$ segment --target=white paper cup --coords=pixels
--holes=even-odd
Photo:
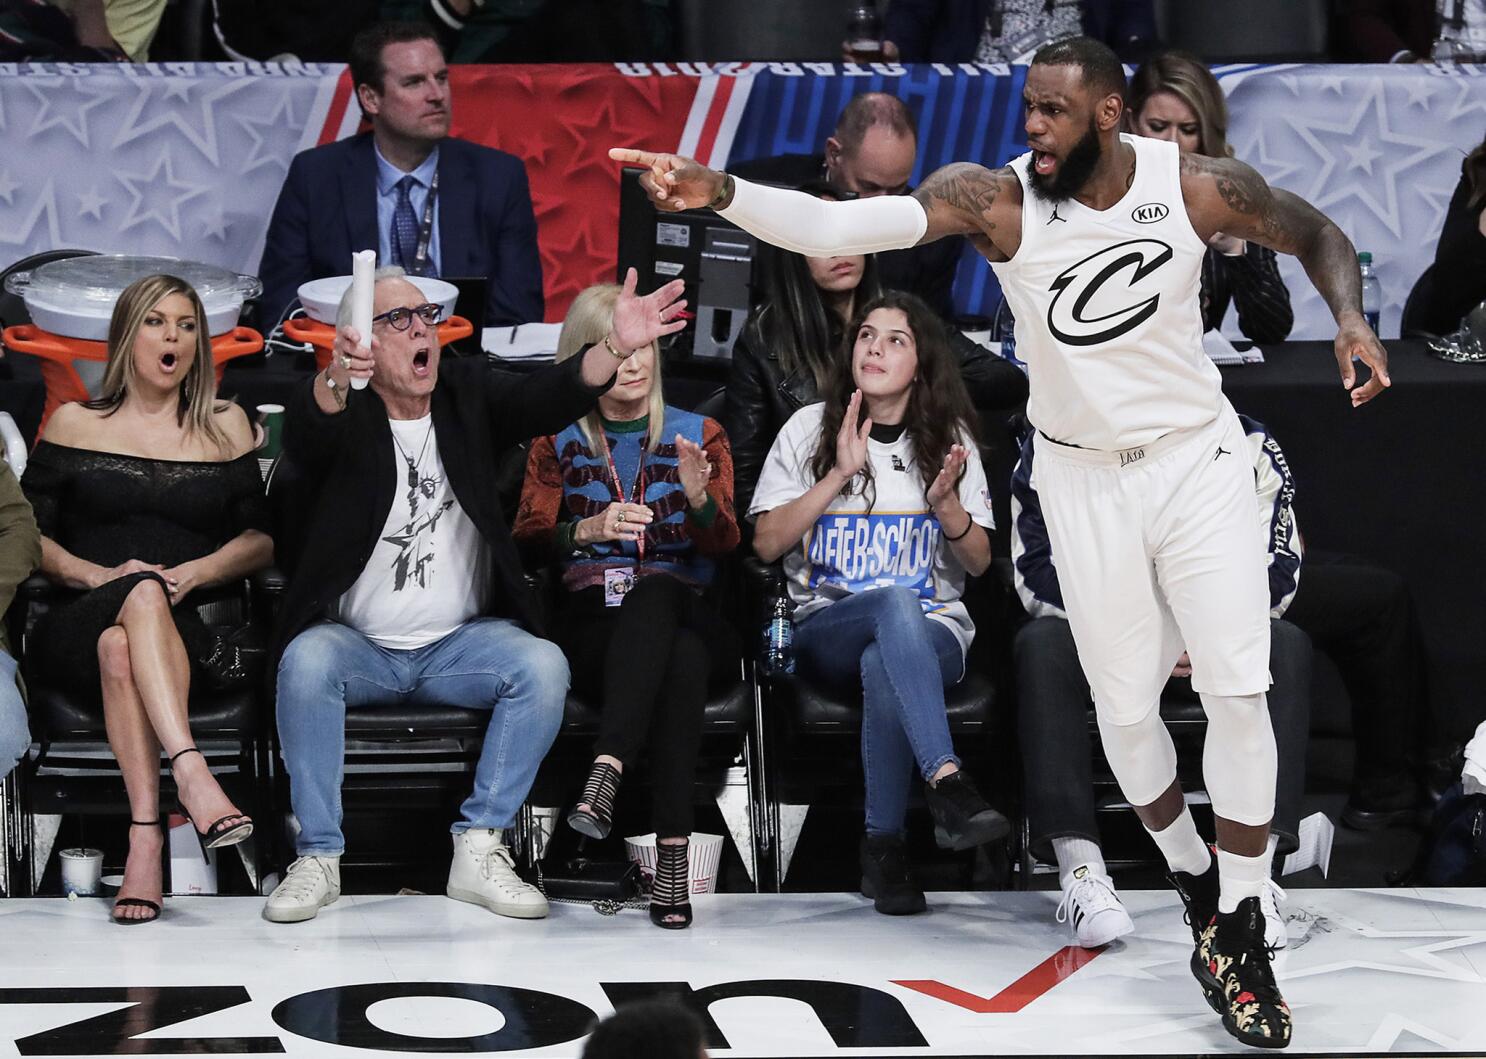
[[[693,833],[690,837],[688,861],[689,888],[693,895],[715,893],[716,884],[724,838],[721,834]],[[625,838],[626,852],[630,859],[639,865],[648,885],[653,882],[656,866],[656,833]]]
[[[96,894],[100,887],[103,854],[100,850],[88,848],[72,848],[63,850],[58,854],[61,864],[62,882],[64,893],[71,895],[88,896]]]

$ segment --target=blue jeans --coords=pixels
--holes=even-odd
[[[493,712],[475,772],[474,787],[451,831],[457,835],[470,828],[507,828],[514,823],[539,767],[561,724],[569,674],[565,658],[553,643],[537,638],[506,619],[474,618],[435,643],[411,651],[382,648],[347,626],[332,622],[318,623],[296,636],[283,654],[277,674],[277,718],[284,760],[290,777],[292,806],[301,828],[297,844],[298,854],[330,856],[343,854],[341,787],[344,771],[345,707],[400,702],[488,709]]]
[[[26,709],[16,683],[17,664],[14,658],[4,651],[0,651],[0,779],[6,777],[28,750],[31,740],[28,728]]]
[[[863,699],[862,754],[866,786],[866,832],[872,836],[902,833],[914,765],[926,781],[947,762],[958,764],[949,733],[943,689],[962,678],[964,662],[957,638],[945,625],[925,616],[915,593],[902,587],[886,587],[854,594],[808,616],[797,626],[795,644],[801,675],[829,689],[854,692],[859,686]]]

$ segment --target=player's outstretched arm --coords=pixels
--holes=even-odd
[[[1206,237],[1217,231],[1244,238],[1298,258],[1332,312],[1339,328],[1333,347],[1344,386],[1350,392],[1354,407],[1369,401],[1390,384],[1386,351],[1362,315],[1360,273],[1353,244],[1337,225],[1303,199],[1285,190],[1272,188],[1253,168],[1235,159],[1182,154],[1182,191],[1197,234]],[[1371,370],[1373,376],[1357,388],[1353,356],[1360,358]]]
[[[871,253],[907,247],[951,234],[983,232],[983,226],[974,221],[974,212],[955,208],[950,203],[921,197],[886,196],[842,202],[826,201],[807,194],[756,184],[710,169],[684,157],[617,147],[609,152],[611,159],[649,169],[640,178],[658,208],[671,211],[710,206],[741,228],[770,243],[810,256]],[[980,166],[969,166],[975,170],[990,175]]]

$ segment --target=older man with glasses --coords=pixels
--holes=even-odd
[[[519,377],[492,372],[484,357],[440,363],[439,310],[395,269],[378,273],[369,351],[360,348],[345,298],[331,365],[303,387],[286,411],[284,450],[303,531],[281,545],[280,562],[292,567],[280,614],[277,681],[277,722],[299,828],[296,859],[263,910],[270,922],[306,921],[339,897],[345,707],[393,703],[481,707],[492,711],[470,796],[452,826],[455,849],[446,893],[508,917],[541,918],[548,911],[544,896],[517,876],[505,839],[561,720],[569,673],[563,655],[542,633],[496,493],[496,468],[504,452],[534,436],[554,433],[588,413],[629,354],[684,326],[679,280],[642,299],[630,274],[605,339],[562,364]]]

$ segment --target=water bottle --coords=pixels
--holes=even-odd
[[[1380,334],[1380,314],[1382,306],[1382,293],[1381,286],[1372,265],[1372,256],[1370,252],[1362,252],[1358,254],[1362,285],[1362,301],[1363,315],[1375,334]]]
[[[773,596],[769,605],[768,618],[763,630],[763,648],[762,655],[765,672],[770,676],[794,673],[795,665],[792,643],[794,627],[790,601],[783,580],[778,578],[773,585]]]
[[[850,52],[854,63],[868,63],[881,62],[883,58],[882,38],[883,34],[882,23],[875,4],[871,2],[852,3],[845,33],[846,49]]]

